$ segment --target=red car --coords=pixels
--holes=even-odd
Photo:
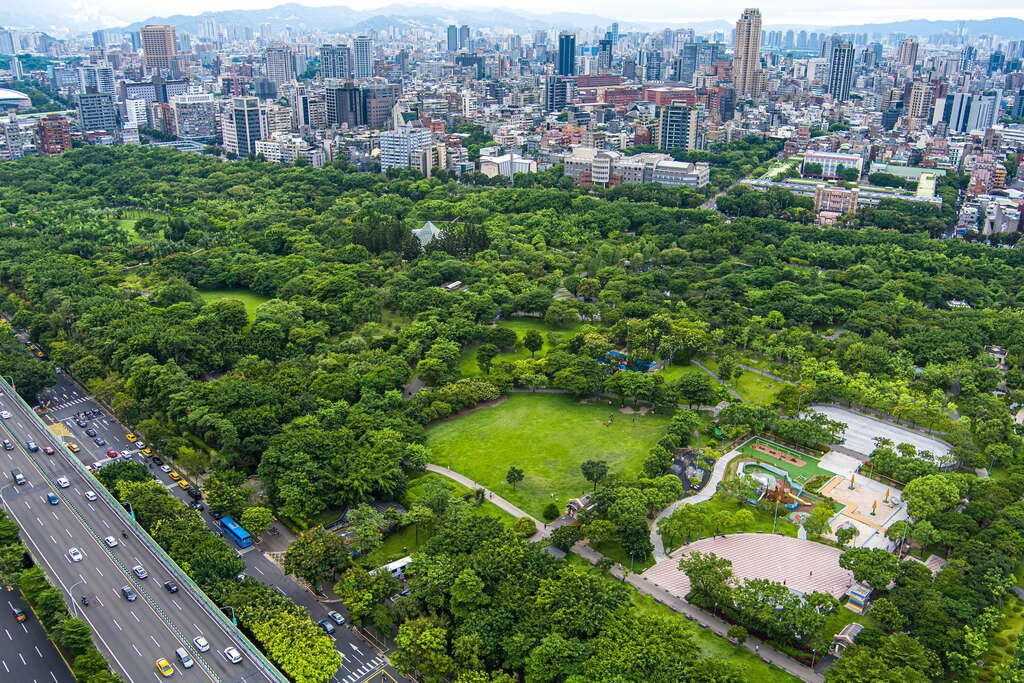
[[[42,449],[46,455],[55,455],[55,451],[52,447],[46,446]]]
[[[115,458],[119,455],[118,454],[115,450],[109,449],[106,451],[106,455],[111,458]]]

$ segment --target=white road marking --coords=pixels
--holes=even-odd
[[[55,538],[51,535],[50,536],[51,540],[55,545],[56,543],[56,542]]]
[[[97,573],[101,576],[105,576],[104,575],[101,570],[97,567],[96,569]]]
[[[116,620],[112,619],[112,620],[114,624],[118,629],[119,631],[123,631],[122,627],[119,624]]]
[[[133,618],[139,623],[141,623],[141,621],[134,612],[133,610],[130,610],[130,613]]]
[[[134,649],[138,656],[142,657],[142,654],[135,645],[134,643],[131,643],[132,648]]]
[[[21,652],[19,652],[18,655],[23,665],[27,665],[27,663],[24,658]]]
[[[34,648],[36,651],[39,657],[42,658],[43,656],[43,655],[38,646],[34,646]]]
[[[151,635],[150,634],[150,638],[154,643],[158,648],[160,646],[159,642]]]
[[[257,567],[254,566],[253,569],[255,571],[262,575],[265,575],[265,573]]]

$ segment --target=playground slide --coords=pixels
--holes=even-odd
[[[807,505],[811,505],[810,504],[807,500],[802,499],[791,493],[786,494],[794,500],[801,504]]]

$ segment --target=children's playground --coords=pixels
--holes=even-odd
[[[653,362],[644,360],[630,358],[627,354],[617,350],[612,350],[607,353],[605,358],[597,360],[600,363],[609,365],[612,372],[631,370],[641,372],[647,372],[654,364]]]
[[[840,473],[821,466],[830,464],[829,457],[821,458],[786,447],[762,437],[754,437],[739,446],[734,453],[740,456],[737,462],[736,472],[751,476],[762,485],[758,497],[747,502],[754,504],[765,498],[776,501],[787,509],[785,518],[800,525],[809,518],[813,508],[825,498],[832,498],[836,503],[836,513],[831,522],[832,536],[840,528],[850,526],[856,528],[858,532],[851,544],[857,547],[862,546],[888,548],[888,542],[884,535],[887,528],[896,522],[907,518],[906,507],[902,502],[901,492],[877,481],[845,469]],[[811,478],[820,475],[829,478],[816,495],[803,489]]]

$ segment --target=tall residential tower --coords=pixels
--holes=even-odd
[[[760,53],[761,25],[762,21],[759,9],[753,8],[747,8],[743,12],[736,25],[733,65],[733,76],[737,95],[744,96],[757,96],[760,92]]]

